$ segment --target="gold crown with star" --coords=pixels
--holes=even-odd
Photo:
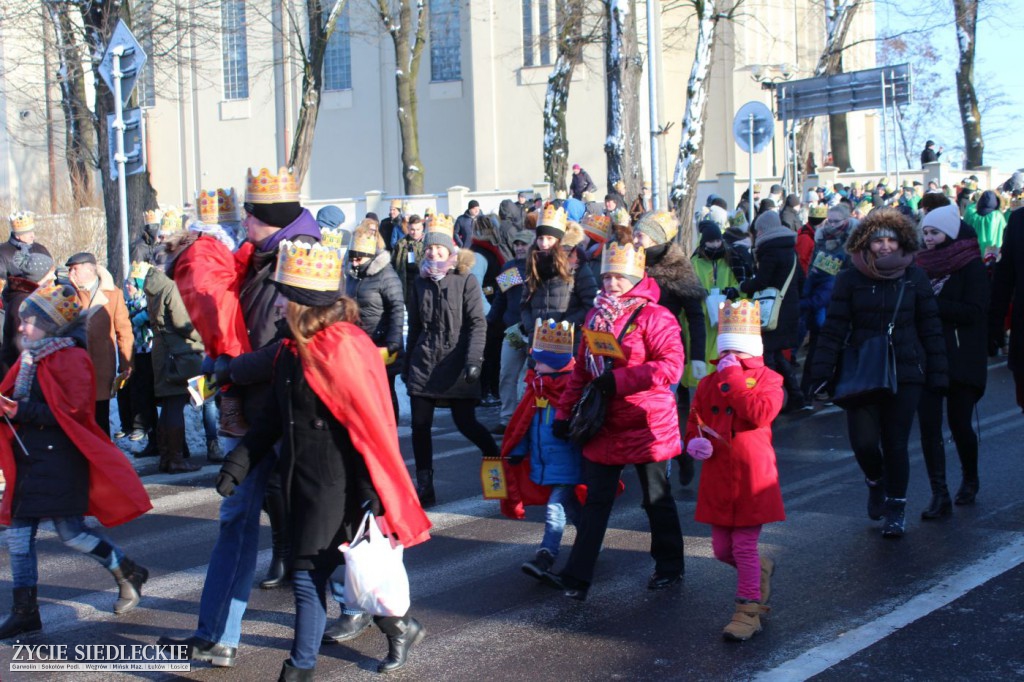
[[[200,222],[210,225],[225,222],[237,222],[239,218],[238,207],[234,188],[218,188],[214,190],[200,190],[196,196],[197,216]]]
[[[564,232],[567,225],[567,215],[565,210],[560,207],[556,208],[553,204],[548,204],[544,209],[540,220],[537,226],[542,226],[552,228]]]
[[[143,219],[144,217],[144,224],[148,225],[159,224],[162,216],[162,212],[158,209],[144,211]]]
[[[609,216],[588,214],[582,220],[581,225],[584,232],[591,240],[602,244],[608,241],[612,226],[612,220]]]
[[[35,227],[35,217],[33,213],[26,211],[19,211],[9,216],[10,227],[12,232],[16,234],[32,231]]]
[[[294,287],[316,291],[338,291],[342,279],[343,267],[343,253],[337,249],[326,247],[319,243],[309,245],[285,240],[280,243],[276,268],[272,278],[276,282]]]
[[[245,202],[257,204],[269,204],[295,202],[299,202],[299,186],[292,171],[285,167],[280,167],[276,175],[266,168],[261,168],[258,174],[254,175],[251,168],[247,171],[247,178]]]
[[[633,243],[621,244],[615,241],[611,241],[606,245],[602,254],[601,271],[602,275],[610,273],[643,279],[646,262],[645,251],[643,247],[634,247]]]
[[[538,318],[535,322],[532,349],[536,351],[544,351],[561,354],[573,354],[574,326],[567,321],[557,322],[553,319],[543,321]]]
[[[726,334],[761,335],[761,317],[759,304],[745,299],[732,302],[724,302],[720,304],[718,335]]]

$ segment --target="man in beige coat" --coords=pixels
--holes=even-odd
[[[92,361],[96,380],[96,418],[102,430],[109,435],[110,429],[110,400],[130,375],[133,350],[133,332],[122,290],[115,285],[111,274],[97,263],[94,254],[83,252],[73,255],[67,262],[71,281],[77,289],[79,301],[88,317],[87,326],[87,350]]]

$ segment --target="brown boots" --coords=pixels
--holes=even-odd
[[[239,438],[243,437],[249,429],[244,417],[241,398],[234,396],[230,396],[223,392],[221,396],[219,426],[219,435],[230,437]]]
[[[160,452],[159,472],[175,474],[194,472],[201,468],[201,464],[185,461],[184,454],[186,445],[184,427],[172,428],[161,428],[157,429],[158,448]]]
[[[760,616],[768,612],[770,608],[757,602],[737,602],[735,611],[730,622],[723,630],[723,638],[728,641],[746,641],[762,629]]]

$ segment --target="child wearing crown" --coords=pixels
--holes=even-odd
[[[573,352],[573,326],[565,321],[558,323],[551,319],[536,322],[530,354],[536,364],[526,375],[526,390],[509,423],[502,446],[502,456],[507,458],[512,476],[517,479],[516,493],[510,492],[510,500],[503,502],[503,513],[512,518],[523,518],[522,503],[546,503],[546,515],[544,535],[534,559],[521,564],[522,572],[541,581],[544,573],[550,569],[558,555],[566,519],[577,525],[581,506],[575,494],[575,486],[582,482],[582,456],[578,446],[554,436],[552,429],[556,410],[574,365]]]
[[[761,630],[760,614],[767,612],[774,561],[759,554],[758,541],[763,524],[785,520],[775,455],[772,444],[771,424],[781,409],[784,394],[782,377],[765,366],[760,331],[760,316],[757,304],[745,301],[720,304],[717,371],[701,380],[697,388],[685,435],[686,451],[693,458],[703,460],[695,519],[712,525],[712,546],[716,558],[735,567],[738,574],[735,612],[722,634],[728,641],[745,641]]]

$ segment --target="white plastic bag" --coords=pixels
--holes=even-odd
[[[405,616],[410,606],[410,593],[408,577],[403,561],[404,547],[383,535],[371,512],[367,512],[360,524],[353,542],[340,545],[339,549],[345,556],[346,565],[344,591],[346,608],[359,608],[375,616]]]
[[[708,314],[708,320],[711,329],[717,329],[718,320],[720,305],[727,299],[721,292],[719,288],[713,288],[706,297],[706,307]]]

